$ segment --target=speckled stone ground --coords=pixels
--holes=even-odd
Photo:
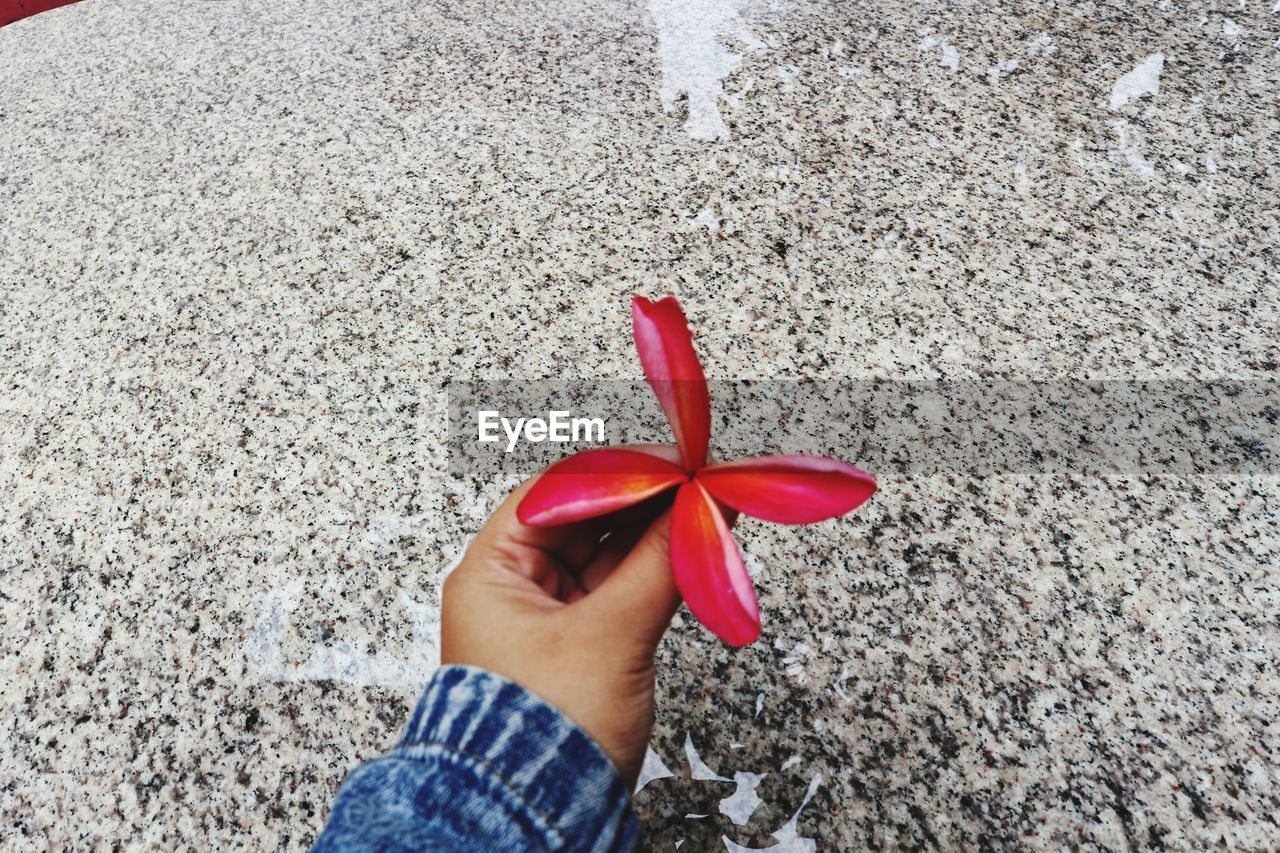
[[[445,379],[639,376],[625,322],[632,292],[680,294],[714,378],[1277,378],[1280,14],[1263,3],[686,3],[485,2],[127,3],[90,0],[0,29],[0,832],[4,849],[195,845],[301,848],[314,836],[347,769],[391,743],[427,667],[438,582],[507,482],[478,482],[450,473],[445,433]],[[656,751],[677,776],[652,782],[636,798],[655,850],[766,846],[822,778],[793,827],[820,847],[1280,847],[1280,601],[1276,473],[1265,471],[1043,473],[1030,463],[988,477],[880,471],[882,492],[854,517],[804,529],[742,524],[768,623],[758,645],[733,653],[683,619],[663,647]],[[742,828],[717,811],[733,784],[689,779],[685,736],[717,773],[762,772],[761,805]],[[1156,53],[1164,59],[1157,89],[1111,108],[1116,81]]]

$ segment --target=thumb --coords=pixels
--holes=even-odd
[[[595,609],[594,618],[611,633],[625,631],[627,635],[640,637],[656,648],[682,600],[672,572],[669,553],[670,547],[671,513],[667,510],[653,522],[603,583],[583,600],[582,604]]]

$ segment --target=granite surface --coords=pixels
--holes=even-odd
[[[631,293],[678,293],[693,319],[713,379],[1277,379],[1280,10],[1258,1],[1144,3],[638,2],[88,2],[0,29],[0,848],[305,847],[348,768],[390,745],[432,663],[439,581],[499,495],[529,470],[482,482],[450,469],[445,431],[447,379],[639,378],[625,314]],[[759,644],[733,652],[683,617],[663,645],[655,754],[674,775],[652,781],[636,797],[654,849],[1018,848],[1280,847],[1280,541],[1275,467],[1049,471],[1030,458],[980,478],[953,464],[932,473],[880,470],[881,493],[854,516],[806,528],[742,523],[767,623]]]

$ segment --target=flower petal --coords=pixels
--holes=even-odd
[[[638,444],[636,445],[628,445],[620,449],[626,449],[656,457],[678,466],[682,465],[682,459],[678,446],[652,444],[644,445]]]
[[[632,304],[634,339],[646,375],[672,427],[686,470],[694,472],[705,463],[710,434],[710,407],[706,379],[692,342],[692,334],[685,316],[676,298],[671,296],[655,302],[636,296]]]
[[[17,0],[17,2],[0,2],[0,27],[37,14],[76,2],[78,0]]]
[[[754,587],[724,517],[709,494],[695,480],[680,487],[672,511],[670,550],[673,573],[677,586],[690,610],[697,619],[723,640],[733,646],[743,646],[754,641],[760,634],[760,615]]]
[[[826,457],[802,455],[779,455],[751,458],[709,466],[698,472],[697,479],[715,499],[748,515],[782,524],[806,524],[832,518],[845,513],[865,502],[876,490],[876,481],[872,476],[848,464]]]
[[[599,516],[637,503],[687,480],[689,476],[677,465],[650,453],[610,448],[583,451],[556,464],[543,473],[521,500],[517,508],[517,517],[524,524],[532,526],[553,526]]]

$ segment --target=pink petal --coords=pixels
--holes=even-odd
[[[710,433],[710,407],[706,380],[692,342],[692,334],[685,316],[675,296],[652,302],[643,297],[634,297],[632,307],[634,339],[646,375],[672,427],[686,470],[694,472],[705,463]]]
[[[0,27],[39,13],[72,3],[77,0],[0,0]]]
[[[517,508],[517,516],[521,523],[532,526],[553,526],[599,516],[637,503],[687,480],[689,476],[679,466],[650,453],[621,449],[606,448],[584,451],[557,463],[543,473],[521,500]]]
[[[644,445],[637,444],[618,449],[625,449],[657,457],[678,466],[682,465],[682,458],[678,447],[671,445],[660,445],[656,444]]]
[[[802,455],[779,455],[751,458],[709,466],[697,472],[697,480],[715,499],[748,515],[782,524],[806,524],[832,518],[845,513],[865,502],[876,491],[876,481],[872,476],[848,464],[825,457]]]
[[[725,519],[707,491],[694,480],[680,487],[672,511],[670,550],[674,578],[686,604],[697,619],[728,644],[742,647],[754,641],[760,634],[760,615],[754,588]]]

